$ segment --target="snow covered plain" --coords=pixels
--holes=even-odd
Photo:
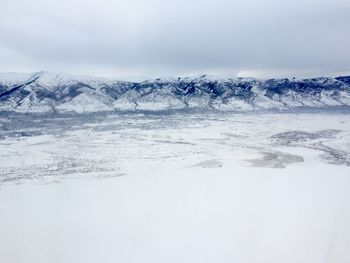
[[[151,115],[138,114],[34,115],[9,113],[0,117],[0,262],[22,263],[26,262],[192,262],[289,263],[350,262],[350,113],[314,113],[269,114],[257,113],[246,114],[218,113]]]

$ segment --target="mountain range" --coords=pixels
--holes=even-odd
[[[304,79],[272,79],[264,80],[249,78],[229,78],[206,75],[192,77],[162,78],[137,82],[118,81],[95,77],[78,76],[45,72],[38,72],[34,73],[0,73],[0,111],[31,112],[75,112],[79,113],[103,111],[151,111],[185,109],[213,109],[225,111],[287,110],[301,108],[324,108],[331,109],[339,106],[350,107],[350,76],[345,76],[333,78],[327,77]]]

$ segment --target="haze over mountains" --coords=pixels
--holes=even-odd
[[[31,112],[74,112],[78,113],[104,111],[133,111],[138,110],[151,111],[195,108],[228,111],[283,110],[302,108],[325,108],[329,109],[340,106],[350,107],[350,76],[332,78],[324,77],[308,79],[276,79],[262,80],[247,78],[226,78],[208,75],[192,77],[155,79],[143,81],[138,83],[112,80],[94,77],[85,77],[45,72],[38,72],[34,73],[6,73],[0,74],[0,111]]]

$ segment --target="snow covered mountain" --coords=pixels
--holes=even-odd
[[[159,110],[193,108],[217,109],[227,111],[233,110],[248,111],[267,109],[277,109],[281,110],[305,107],[326,108],[337,106],[350,106],[350,76],[333,78],[318,78],[298,80],[294,79],[277,79],[261,80],[246,78],[222,78],[206,75],[194,77],[149,80],[137,83],[112,80],[101,78],[41,72],[31,74],[13,73],[6,73],[0,74],[0,111],[33,112],[88,112],[122,110],[148,110],[155,111]]]

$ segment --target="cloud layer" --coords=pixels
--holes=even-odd
[[[58,1],[36,0],[4,0],[1,4],[2,14],[0,18],[0,71],[25,71],[46,70],[109,76],[124,79],[144,78],[148,77],[205,73],[258,77],[328,75],[346,73],[350,72],[350,0],[296,0],[292,1],[270,0],[218,0],[214,1],[202,0],[130,0],[126,1],[116,0],[62,0]]]

